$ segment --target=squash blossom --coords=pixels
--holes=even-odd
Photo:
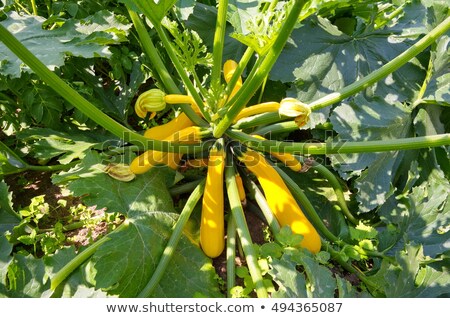
[[[150,118],[153,118],[156,114],[157,111],[161,111],[166,107],[166,103],[164,98],[166,94],[162,91],[158,89],[150,89],[139,96],[135,104],[135,111],[138,116],[142,118],[146,118],[147,112],[151,112]]]
[[[309,121],[309,117],[311,113],[311,110],[309,106],[301,102],[294,98],[286,98],[280,101],[279,114],[290,117],[295,117],[294,120],[298,127],[304,126]]]

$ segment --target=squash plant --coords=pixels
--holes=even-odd
[[[65,247],[41,257],[25,251],[13,252],[37,225],[28,223],[13,208],[7,184],[1,181],[1,223],[0,294],[8,296],[94,296],[151,297],[235,296],[244,297],[385,297],[448,296],[449,185],[449,97],[448,52],[449,8],[440,1],[216,1],[108,1],[108,11],[88,15],[75,5],[60,12],[72,12],[73,18],[58,17],[56,7],[47,7],[48,20],[31,18],[46,10],[33,2],[29,14],[21,18],[12,6],[4,8],[6,17],[0,24],[1,75],[2,121],[7,137],[0,142],[2,175],[7,176],[30,170],[53,172],[52,182],[68,189],[85,204],[116,213],[109,232],[82,248]],[[24,36],[38,22],[44,28],[37,32],[62,46],[73,41],[72,54],[49,56]],[[36,94],[51,87],[58,95],[56,103],[48,104],[22,101],[13,83],[31,81]],[[253,212],[267,227],[265,241],[255,245],[247,220]],[[226,289],[222,289],[211,259],[226,258]],[[95,78],[103,64],[89,64],[89,59],[107,59],[110,70],[104,83]],[[48,159],[30,164],[19,150],[20,144],[31,148],[37,159]],[[52,107],[68,115],[53,121],[44,120],[43,112],[57,116]],[[30,116],[21,127],[22,114],[11,111],[17,102]],[[235,264],[237,252],[244,261],[245,270]],[[107,95],[107,84],[116,86]],[[71,40],[63,41],[68,29]],[[132,52],[125,44],[133,41]],[[243,282],[236,281],[236,272]]]

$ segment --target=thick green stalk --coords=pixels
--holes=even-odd
[[[245,106],[262,83],[272,68],[285,45],[294,27],[297,23],[297,20],[304,3],[302,0],[295,0],[293,6],[280,30],[279,34],[273,45],[263,60],[256,72],[253,78],[246,80],[239,91],[239,95],[228,111],[214,129],[214,135],[216,138],[222,136],[232,123],[234,119]]]
[[[15,55],[32,69],[43,81],[68,102],[74,106],[95,122],[113,134],[127,142],[142,146],[146,149],[152,149],[160,151],[170,151],[175,152],[180,151],[184,153],[191,153],[195,151],[194,148],[198,150],[198,146],[184,145],[163,141],[148,139],[115,121],[100,110],[87,100],[60,78],[52,72],[35,56],[7,30],[0,23],[0,39]]]
[[[376,70],[359,80],[345,87],[339,91],[325,96],[309,104],[312,110],[312,111],[326,107],[341,101],[346,98],[351,96],[372,85],[398,69],[433,43],[450,28],[450,17],[447,18],[411,47],[377,70]]]
[[[181,92],[168,71],[164,63],[158,53],[143,23],[137,13],[129,9],[128,11],[139,37],[140,42],[143,49],[150,61],[152,65],[156,70],[159,76],[161,81],[169,93],[174,94],[181,94]],[[190,105],[184,104],[180,106],[181,108],[192,121],[198,125],[204,125],[203,119],[197,115]]]
[[[33,13],[33,15],[37,16],[38,14],[36,3],[36,0],[31,0],[31,4]]]
[[[197,179],[199,180],[194,180],[183,184],[174,186],[169,189],[169,192],[172,197],[187,193],[191,193],[202,181],[202,179]]]
[[[267,125],[257,129],[252,133],[254,134],[263,136],[267,135],[271,136],[270,135],[274,134],[274,135],[282,133],[289,133],[293,131],[298,130],[298,125],[293,121],[288,121],[284,122],[280,122],[273,124]]]
[[[241,204],[239,193],[235,177],[235,170],[233,166],[228,163],[225,171],[226,185],[232,216],[236,224],[238,234],[245,256],[250,274],[253,280],[258,298],[267,298],[268,296],[267,291],[264,285],[261,270],[258,264],[257,254],[254,248]]]
[[[251,195],[253,196],[265,218],[273,234],[277,234],[280,230],[280,226],[272,211],[271,210],[263,193],[253,181],[247,178],[245,178],[244,182]]]
[[[226,259],[227,281],[227,293],[228,297],[232,297],[231,289],[235,286],[236,266],[235,262],[236,254],[236,224],[233,219],[234,218],[230,217],[227,224],[227,229],[226,252]]]
[[[306,155],[321,155],[374,152],[396,151],[417,149],[450,145],[450,134],[442,134],[425,136],[419,137],[403,138],[388,140],[369,141],[341,142],[312,143],[308,142],[283,142],[271,140],[261,140],[253,137],[240,131],[230,129],[226,132],[229,137],[239,141],[252,148],[258,150],[270,152],[291,153]]]
[[[228,5],[228,0],[218,0],[218,11],[215,30],[213,46],[213,63],[211,77],[211,87],[214,91],[218,91],[219,87],[220,87],[221,77],[222,61],[224,44],[226,25],[226,21]]]
[[[188,201],[185,204],[182,211],[179,216],[177,221],[172,229],[172,233],[155,270],[150,280],[138,296],[140,298],[150,297],[154,290],[157,286],[164,274],[168,265],[174,254],[179,241],[182,235],[184,227],[189,219],[192,212],[203,194],[205,186],[205,180],[203,180],[195,189],[189,197]]]
[[[108,234],[92,244],[76,256],[71,260],[61,269],[55,274],[51,280],[51,289],[54,290],[75,270],[91,256],[95,253],[98,248],[105,243],[110,240],[109,234]],[[129,223],[127,220],[120,225],[111,233],[116,233],[128,227]]]
[[[68,164],[63,164],[55,165],[43,166],[27,165],[27,166],[23,168],[19,168],[16,170],[4,172],[1,174],[6,175],[20,173],[28,170],[37,171],[49,172],[65,170],[73,167],[77,164],[80,163],[80,159],[76,161],[71,162]]]
[[[327,179],[329,183],[333,188],[335,192],[339,206],[341,207],[343,213],[349,221],[355,225],[359,223],[357,219],[353,215],[348,208],[345,198],[343,190],[339,181],[333,173],[328,169],[324,166],[320,164],[315,161],[312,161],[311,168],[315,170],[325,178]]]

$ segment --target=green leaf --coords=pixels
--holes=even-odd
[[[9,192],[8,185],[2,180],[0,180],[0,234],[2,234],[6,231],[11,229],[20,222],[20,216],[14,211],[12,201],[12,194],[13,193]]]
[[[173,172],[164,167],[151,169],[148,173],[139,176],[131,182],[122,182],[112,178],[104,171],[106,164],[96,152],[90,151],[86,156],[81,163],[67,172],[63,172],[57,177],[53,177],[53,182],[59,183],[64,181],[73,180],[68,184],[68,188],[77,196],[84,196],[83,201],[88,205],[95,205],[99,208],[105,208],[110,212],[119,212],[130,218],[138,217],[150,211],[157,211],[174,212],[174,207],[167,186],[168,179],[172,176]]]
[[[7,290],[8,292],[7,283],[7,279],[8,267],[12,259],[11,253],[13,248],[13,245],[9,243],[5,236],[1,232],[0,237],[0,298],[6,296],[7,296]]]
[[[395,231],[387,229],[381,234],[385,245],[393,245],[398,240],[397,247],[401,248],[405,244],[409,242],[414,242],[423,246],[423,253],[427,256],[434,257],[449,250],[450,230],[448,225],[450,222],[449,208],[450,182],[446,179],[441,171],[434,169],[428,174],[427,180],[412,189],[411,193],[402,200],[396,201],[393,197],[380,208],[379,213],[382,218],[386,223],[395,225]]]
[[[104,166],[99,155],[91,151],[83,160],[81,164],[53,180],[60,182],[70,180],[68,187],[75,195],[80,196],[87,195],[82,200],[88,205],[95,205],[99,208],[105,208],[111,212],[119,212],[125,215],[129,224],[123,231],[110,233],[108,241],[98,248],[91,260],[94,271],[92,275],[92,282],[97,289],[103,289],[111,295],[119,295],[123,297],[135,297],[147,283],[158,263],[171,232],[171,228],[177,215],[173,214],[174,209],[167,185],[173,177],[173,172],[166,168],[154,168],[144,175],[140,175],[130,182],[121,182],[110,177],[104,172]],[[206,295],[217,295],[218,286],[207,264],[211,265],[210,260],[201,251],[196,244],[183,237],[179,246],[179,251],[172,261],[170,268],[166,273],[160,284],[165,284],[165,289],[155,292],[159,295],[179,295],[181,289],[186,297],[192,297],[197,290]]]
[[[35,298],[40,297],[42,293],[50,287],[49,281],[46,276],[44,263],[42,259],[37,259],[30,255],[25,256],[20,254],[15,254],[8,267],[8,272],[7,276],[8,280],[8,297],[18,298],[31,297]]]
[[[450,65],[450,36],[444,34],[438,41],[436,47],[436,51],[433,51],[431,56],[433,63],[432,76],[428,84],[424,95],[422,99],[426,102],[450,106],[450,75],[449,71]]]
[[[7,19],[1,22],[4,27],[9,31],[37,57],[48,67],[52,70],[64,64],[64,59],[68,56],[81,56],[86,58],[90,58],[109,55],[109,50],[104,46],[107,44],[117,44],[126,39],[125,36],[130,26],[122,23],[110,13],[102,11],[93,16],[87,18],[82,22],[72,19],[68,20],[59,28],[52,30],[46,30],[42,27],[46,19],[36,16],[20,15],[14,11],[7,14]],[[30,71],[13,53],[0,42],[0,73],[14,77],[20,77],[21,71]]]
[[[180,241],[174,254],[173,258],[169,264],[165,274],[157,287],[151,297],[168,298],[178,298],[180,297],[191,298],[197,295],[202,295],[202,297],[223,297],[219,289],[219,284],[216,272],[211,259],[205,256],[203,252],[198,247],[198,245],[188,240],[186,236],[183,236]]]
[[[55,291],[46,291],[43,296],[53,297],[82,298],[91,298],[102,297],[100,298],[110,297],[105,291],[97,290],[89,283],[89,271],[91,262],[87,262],[75,271],[61,284],[58,287]],[[65,265],[77,255],[74,245],[70,247],[66,247],[57,251],[52,255],[44,257],[45,269],[46,273],[50,279]]]
[[[396,258],[399,265],[397,268],[391,268],[391,271],[387,272],[386,281],[392,283],[385,287],[386,297],[392,298],[397,297],[437,297],[448,292],[450,285],[450,274],[447,266],[445,266],[439,271],[429,266],[421,266],[420,262],[424,260],[423,250],[420,245],[407,245],[404,250],[397,254]]]
[[[303,267],[303,269],[309,283],[307,286],[308,296],[315,298],[333,298],[335,293],[336,285],[336,281],[331,271],[326,267],[321,265],[317,262],[311,257],[305,253],[301,253],[294,255],[293,260]]]
[[[279,260],[274,258],[270,263],[270,268],[269,273],[274,281],[278,285],[278,289],[276,292],[272,293],[272,297],[277,298],[307,298],[306,281],[304,275],[299,272],[296,268],[296,264],[285,257]]]
[[[330,119],[338,136],[334,138],[333,143],[337,147],[347,141],[383,140],[407,137],[410,132],[411,126],[410,111],[400,103],[388,103],[380,98],[375,98],[368,100],[359,95],[348,104],[343,104],[335,108]],[[391,184],[396,175],[395,171],[398,163],[404,154],[396,152],[386,152],[382,153],[340,154],[331,156],[332,164],[346,180],[351,177],[358,176],[355,182],[355,186],[358,190],[357,199],[360,204],[359,208],[360,212],[367,212],[384,203],[391,194]]]
[[[66,164],[76,159],[83,159],[88,150],[98,143],[98,141],[90,138],[88,134],[83,134],[79,132],[67,133],[45,128],[30,128],[17,133],[18,138],[31,143],[31,150],[35,158],[39,160],[49,160],[58,156],[58,161],[62,164]]]

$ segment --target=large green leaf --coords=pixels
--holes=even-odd
[[[13,246],[8,241],[2,232],[0,235],[0,298],[8,296],[7,295],[7,277],[8,267],[12,259],[12,256],[10,256]]]
[[[308,296],[315,298],[333,298],[335,293],[336,285],[336,281],[331,271],[325,266],[320,265],[317,261],[308,255],[296,254],[293,259],[300,265],[302,266],[305,274],[309,283],[307,286]]]
[[[436,51],[432,51],[432,62],[433,60],[432,76],[427,86],[423,99],[424,100],[430,103],[434,103],[443,105],[450,106],[450,71],[449,73],[450,65],[450,35],[445,35],[440,38],[436,46]]]
[[[122,297],[135,297],[145,287],[158,263],[170,235],[172,226],[178,215],[173,213],[174,209],[167,185],[171,183],[174,175],[172,170],[165,168],[155,168],[131,181],[126,183],[111,178],[104,171],[104,166],[99,155],[94,152],[90,152],[79,166],[53,179],[59,182],[70,181],[67,186],[75,195],[84,196],[84,202],[89,205],[95,205],[99,208],[105,208],[111,212],[120,212],[126,216],[128,224],[123,230],[109,234],[110,240],[100,246],[92,258],[92,267],[94,271],[92,282],[97,289],[103,289],[112,295],[118,295]],[[161,282],[161,288],[154,293],[160,296],[169,295],[173,298],[177,295],[191,297],[197,292],[209,296],[218,295],[218,287],[211,270],[211,260],[204,255],[195,243],[183,236],[180,246]]]
[[[29,128],[18,133],[17,136],[25,142],[29,142],[31,151],[35,158],[42,160],[49,160],[58,156],[58,161],[62,164],[66,164],[76,159],[83,159],[88,150],[99,142],[87,134],[82,134],[78,132],[67,133],[45,128]]]
[[[91,263],[87,262],[77,269],[61,284],[54,291],[50,290],[44,292],[43,296],[54,297],[85,298],[101,298],[108,297],[107,293],[101,290],[96,290],[89,282],[89,271]],[[70,261],[77,255],[77,253],[74,246],[69,246],[55,252],[55,254],[45,256],[44,259],[46,273],[50,279]]]
[[[425,255],[433,258],[442,253],[448,252],[450,245],[450,232],[448,226],[450,222],[449,207],[450,184],[441,171],[437,169],[433,169],[429,173],[426,180],[419,185],[413,188],[408,195],[403,195],[402,199],[398,200],[392,196],[378,211],[383,221],[394,226],[395,227],[381,232],[380,239],[383,248],[396,245],[396,249],[400,249],[407,243],[412,242],[423,246],[423,252]]]
[[[178,244],[176,252],[168,266],[164,276],[155,290],[151,297],[168,298],[179,298],[181,297],[190,298],[198,296],[205,297],[223,297],[219,290],[219,284],[217,275],[211,259],[207,258],[204,254],[198,247],[198,245],[188,240],[187,236],[183,236]]]
[[[64,64],[64,59],[68,56],[78,56],[89,58],[100,56],[109,56],[109,51],[105,45],[116,44],[127,39],[125,36],[130,28],[130,24],[125,24],[114,16],[113,14],[106,11],[102,11],[90,17],[86,18],[83,22],[72,19],[67,21],[59,28],[52,30],[46,30],[43,26],[45,19],[39,16],[21,15],[13,11],[7,14],[8,18],[0,23],[10,32],[37,57],[48,67],[52,70]],[[20,77],[21,70],[30,71],[3,43],[0,43],[0,73],[14,77]]]
[[[334,110],[330,118],[334,129],[339,135],[332,140],[337,146],[349,141],[386,140],[406,137],[410,134],[411,125],[410,110],[398,102],[388,103],[380,98],[375,98],[368,100],[359,95],[348,104],[344,103]],[[392,181],[396,175],[396,164],[402,157],[404,153],[392,152],[383,153],[339,154],[331,156],[333,166],[337,168],[341,175],[347,179],[354,176],[358,176],[355,182],[355,186],[358,190],[357,199],[360,204],[360,212],[367,212],[384,203],[389,196]]]
[[[448,267],[448,259],[441,269],[437,270],[430,266],[421,266],[421,262],[425,259],[420,245],[407,245],[404,250],[397,254],[396,258],[398,262],[398,267],[391,265],[390,270],[386,272],[386,281],[391,283],[385,286],[386,297],[432,297],[437,297],[448,293],[450,286],[450,275]]]
[[[157,211],[174,212],[172,200],[167,188],[167,183],[173,174],[167,168],[154,168],[149,173],[142,175],[130,182],[122,182],[112,178],[105,172],[106,163],[102,162],[102,158],[97,153],[92,151],[87,154],[81,164],[53,178],[53,181],[57,183],[72,180],[67,187],[77,196],[84,196],[84,202],[89,205],[95,205],[99,208],[105,208],[110,212],[119,212],[130,218],[138,217],[150,211]]]
[[[270,264],[270,269],[269,273],[274,281],[278,285],[278,289],[276,292],[272,293],[272,297],[281,298],[307,298],[306,281],[304,276],[296,269],[296,264],[283,258],[281,260],[273,259]]]
[[[34,297],[32,298],[40,297],[42,293],[50,288],[50,283],[45,274],[45,266],[43,260],[35,258],[31,255],[27,255],[15,254],[8,266],[8,272],[7,276],[8,280],[8,291],[7,293],[8,297],[21,298]]]
[[[3,235],[4,231],[10,230],[20,222],[20,218],[13,208],[12,201],[12,194],[13,193],[9,192],[7,184],[2,180],[0,180],[0,235]]]

